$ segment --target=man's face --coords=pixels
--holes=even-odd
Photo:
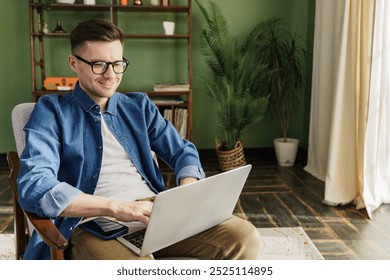
[[[102,110],[105,108],[108,100],[116,91],[121,81],[123,74],[116,74],[113,70],[112,65],[110,65],[105,73],[98,75],[92,72],[91,66],[71,55],[68,59],[71,68],[78,76],[80,87],[93,99],[101,106]],[[105,42],[101,41],[97,42],[92,41],[88,41],[74,54],[88,61],[93,62],[99,61],[112,62],[124,59],[123,58],[123,47],[120,41],[119,40],[111,42]]]

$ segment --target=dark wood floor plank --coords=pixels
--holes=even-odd
[[[292,173],[295,176],[300,180],[306,184],[311,183],[318,182],[322,182],[316,178],[305,171],[302,167],[298,166],[294,166],[294,167],[289,168],[285,171]]]
[[[284,187],[288,187],[287,185],[282,182],[278,180],[268,179],[270,180],[258,180],[248,179],[247,183],[246,181],[246,186],[253,186],[258,187],[267,186]]]
[[[326,260],[337,260],[335,261],[342,260],[359,260],[359,258],[354,254],[343,254],[345,253],[338,254],[330,254],[324,253],[323,256]]]
[[[341,217],[341,215],[332,207],[323,204],[321,199],[317,194],[317,193],[313,191],[311,186],[307,186],[309,187],[301,190],[295,190],[294,193],[304,204],[307,208],[311,209],[311,210],[316,217],[321,217],[322,220],[330,219],[332,220]]]
[[[348,247],[342,240],[332,240],[328,239],[330,240],[313,240],[313,242],[323,255],[324,254],[325,254],[329,256],[332,255],[336,256],[339,255],[346,255],[350,256],[350,258],[354,259],[357,257],[355,253],[350,249]]]
[[[324,226],[316,217],[315,213],[310,210],[312,209],[307,208],[299,199],[299,198],[295,193],[291,192],[284,193],[278,193],[277,195],[283,203],[288,210],[294,215],[301,225],[302,227],[315,228],[323,227]]]
[[[286,192],[290,192],[291,190],[286,186],[281,186],[279,185],[275,186],[269,185],[261,186],[257,186],[245,185],[243,191],[241,192],[246,193],[265,193]]]
[[[303,228],[307,234],[324,257],[325,259],[338,260],[336,259],[345,260],[353,260],[358,259],[357,254],[350,248],[345,244],[344,240],[341,240],[327,225],[322,228]]]
[[[278,194],[263,194],[257,196],[260,204],[271,217],[278,227],[294,227],[301,226],[298,220],[281,201],[277,195]]]
[[[1,203],[5,203],[11,205],[12,205],[12,195],[11,188],[8,182],[8,175],[7,175],[8,171],[2,170],[3,175],[0,176],[0,201]],[[5,176],[6,174],[7,176]]]
[[[387,234],[385,235],[390,235],[390,206],[389,208],[385,207],[390,205],[382,205],[381,207],[372,213],[371,223],[381,230]]]
[[[241,195],[240,198],[240,204],[241,208],[245,213],[249,221],[257,227],[276,227],[277,225],[270,215],[266,212],[264,208],[260,203],[257,197],[253,195]]]
[[[317,181],[312,181],[308,183],[306,183],[308,188],[315,193],[321,198],[321,202],[324,198],[324,192],[325,186],[323,182]]]
[[[335,222],[333,223],[329,223],[329,227],[337,234],[339,238],[343,240],[348,247],[356,253],[358,259],[365,260],[372,260],[387,259],[386,253],[384,253],[381,249],[374,245],[371,241],[366,239],[361,233],[359,229],[347,223],[339,222]]]
[[[0,213],[0,233],[13,233],[14,231],[14,223],[13,214],[7,213]]]
[[[372,245],[377,247],[381,251],[385,254],[387,259],[390,259],[390,254],[385,252],[390,252],[390,236],[389,231],[384,230],[379,227],[372,221],[368,219],[363,219],[351,218],[347,216],[348,221],[355,227],[356,227],[360,235],[364,239],[368,240]]]
[[[274,170],[277,175],[286,184],[292,188],[304,188],[305,186],[299,178],[299,177],[296,176],[290,171],[294,169],[293,167],[275,167]]]

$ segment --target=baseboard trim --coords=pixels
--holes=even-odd
[[[269,158],[274,158],[275,162],[275,164],[277,164],[275,152],[273,147],[258,147],[256,148],[244,148],[245,156],[249,158],[251,157],[255,157],[261,155],[262,157]],[[308,153],[307,149],[300,147],[299,146],[297,154],[295,165],[298,166],[306,166],[307,162]],[[199,153],[201,158],[203,157],[210,158],[214,155],[216,160],[217,160],[215,149],[199,149]]]

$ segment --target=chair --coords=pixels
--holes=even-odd
[[[50,247],[51,259],[56,260],[64,260],[64,250],[68,247],[68,242],[49,218],[43,218],[31,213],[22,210],[18,202],[17,177],[20,169],[19,158],[20,153],[23,151],[25,143],[25,137],[23,129],[34,107],[34,103],[24,103],[16,106],[15,107],[12,112],[12,124],[17,151],[11,151],[7,153],[7,158],[10,171],[9,180],[13,194],[14,218],[14,226],[16,241],[16,259],[22,259],[32,230],[35,229],[40,235],[46,244]]]

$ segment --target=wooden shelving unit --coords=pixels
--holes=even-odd
[[[175,98],[179,96],[183,97],[184,103],[178,104],[174,101],[170,104],[166,102],[162,105],[155,104],[164,110],[164,106],[174,110],[176,108],[186,108],[188,113],[187,122],[187,133],[184,137],[191,140],[192,136],[192,0],[187,0],[187,5],[183,6],[177,6],[173,5],[167,6],[153,6],[149,5],[135,6],[129,0],[129,5],[125,6],[119,5],[119,0],[107,0],[107,4],[86,5],[82,4],[70,4],[48,3],[43,0],[29,0],[31,60],[32,94],[33,101],[37,101],[40,96],[55,93],[66,93],[52,90],[47,90],[43,88],[45,78],[51,76],[47,74],[45,52],[50,51],[45,48],[45,40],[49,40],[52,38],[69,38],[70,33],[43,33],[42,19],[45,14],[57,11],[68,11],[75,14],[75,22],[77,21],[76,14],[86,12],[102,12],[108,15],[111,21],[118,26],[118,17],[122,17],[132,13],[169,13],[174,14],[179,13],[187,16],[187,33],[170,35],[160,34],[148,34],[133,32],[125,32],[125,41],[134,39],[141,40],[157,39],[168,40],[182,40],[186,41],[188,56],[187,62],[188,72],[187,82],[189,85],[189,91],[166,91],[140,90],[136,88],[123,90],[123,92],[140,91],[146,92],[151,98],[156,97],[171,97]]]

